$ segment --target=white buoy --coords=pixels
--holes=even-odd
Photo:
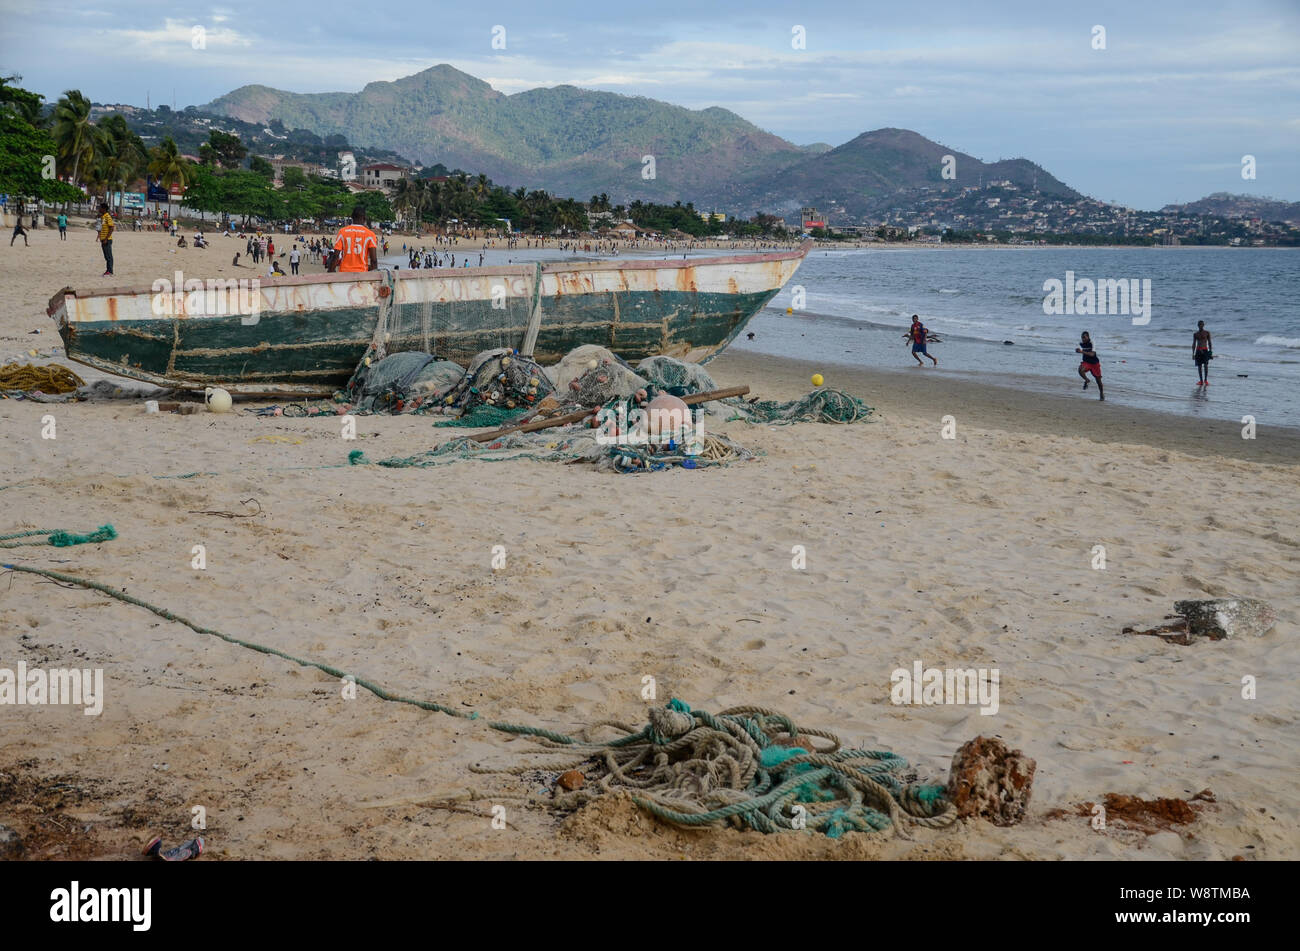
[[[233,401],[229,392],[222,388],[214,388],[210,387],[205,389],[205,402],[210,412],[217,413],[231,413],[233,406]]]

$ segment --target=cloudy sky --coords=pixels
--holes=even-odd
[[[692,108],[722,106],[793,142],[842,144],[861,132],[888,126],[907,128],[985,160],[1025,156],[1091,196],[1147,209],[1224,190],[1300,201],[1300,0],[1141,2],[930,0],[909,3],[659,0],[426,3],[308,2],[143,3],[136,0],[0,0],[0,69],[51,99],[75,87],[97,102],[202,104],[240,85],[259,83],[300,92],[356,91],[369,81],[390,80],[447,62],[508,94],[543,85],[568,84],[660,99]],[[1255,157],[1256,180],[1241,177],[1245,155]],[[495,27],[504,27],[505,49],[492,47]],[[203,29],[204,49],[195,49],[195,26]],[[795,49],[796,27],[803,27],[804,49]]]

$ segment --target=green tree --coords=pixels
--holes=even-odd
[[[71,166],[69,174],[71,182],[75,184],[80,182],[82,169],[91,167],[95,154],[95,136],[93,124],[90,119],[91,103],[79,90],[67,90],[56,103],[53,114],[53,137],[58,149],[58,157],[67,165]]]
[[[249,165],[249,171],[253,172],[269,179],[274,179],[274,170],[269,160],[261,156],[254,155],[250,158]]]
[[[43,96],[11,84],[21,79],[17,74],[10,76],[0,76],[0,108],[11,112],[34,128],[40,128],[43,124],[42,108]]]
[[[45,157],[56,155],[55,141],[47,131],[37,128],[9,109],[0,108],[0,191],[17,197],[32,197],[48,203],[80,201],[84,198],[81,190],[56,178],[46,178],[44,172],[50,166]]]
[[[375,191],[364,191],[355,195],[354,206],[359,205],[365,209],[367,216],[371,222],[390,221],[394,216],[391,204],[383,193]],[[350,214],[351,208],[345,213]]]
[[[122,114],[114,113],[101,121],[97,126],[98,135],[96,176],[110,192],[115,190],[119,193],[118,212],[120,216],[126,186],[143,172],[147,165],[147,154],[143,141],[129,127]]]
[[[208,145],[215,158],[222,168],[231,169],[240,167],[248,151],[237,135],[216,130],[210,130]]]
[[[180,154],[175,141],[171,136],[166,136],[159,145],[151,149],[148,154],[147,173],[154,178],[158,185],[166,189],[176,185],[184,189],[194,175],[193,166]]]

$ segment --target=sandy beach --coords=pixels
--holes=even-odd
[[[113,525],[120,537],[102,544],[8,549],[5,560],[96,580],[216,630],[353,672],[397,693],[568,733],[603,719],[644,722],[643,677],[655,678],[658,704],[673,696],[710,711],[747,703],[776,709],[858,745],[902,754],[926,781],[944,782],[954,750],[976,735],[996,736],[1038,761],[1028,818],[1009,828],[974,819],[945,830],[823,836],[680,830],[655,821],[620,796],[562,818],[544,807],[541,776],[472,772],[547,762],[531,744],[469,721],[342,691],[338,678],[229,644],[97,593],[10,572],[0,579],[0,667],[103,667],[106,697],[99,717],[69,706],[0,706],[0,823],[19,834],[26,858],[131,857],[150,837],[188,838],[193,806],[206,809],[207,856],[219,859],[509,858],[1300,859],[1296,566],[1300,548],[1300,431],[1267,429],[1244,441],[1239,426],[1101,405],[1069,384],[1052,397],[945,376],[945,368],[873,372],[759,356],[739,345],[707,366],[720,385],[745,384],[766,400],[806,394],[812,372],[877,408],[866,425],[758,426],[709,418],[708,426],[763,454],[758,460],[714,469],[623,475],[530,460],[409,470],[347,465],[353,448],[373,459],[418,453],[456,434],[419,417],[359,416],[356,443],[342,440],[338,419],[146,414],[137,402],[55,405],[0,399],[0,533]],[[72,228],[65,243],[50,229],[0,251],[0,362],[66,363],[45,305],[59,287],[100,284],[101,254],[88,229]],[[1280,620],[1267,636],[1181,646],[1119,634],[1124,625],[1157,623],[1178,599],[1235,595],[1271,601]],[[115,244],[119,287],[170,275],[231,276],[236,239],[215,238],[211,250],[175,249],[164,235],[122,233]],[[890,672],[914,664],[999,669],[1000,709],[891,704]],[[1116,821],[1100,832],[1075,807],[1112,793],[1185,799],[1208,788],[1194,822],[1149,834]],[[492,806],[505,805],[506,829],[492,828]],[[1242,699],[1245,676],[1258,679],[1257,699]],[[57,438],[41,438],[44,416],[55,416]],[[194,545],[206,547],[206,569],[192,568]],[[505,546],[505,568],[492,569],[493,546]],[[792,568],[793,547],[806,549],[806,569]],[[1106,547],[1106,569],[1093,569],[1096,545]]]

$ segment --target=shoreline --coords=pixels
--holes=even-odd
[[[736,349],[734,344],[705,366],[722,386],[763,380],[763,398],[790,399],[810,391],[812,373],[822,373],[826,386],[846,390],[888,416],[931,418],[937,430],[944,415],[990,430],[1058,436],[1078,436],[1100,444],[1137,445],[1277,465],[1300,465],[1300,428],[1258,427],[1255,440],[1242,439],[1240,422],[1197,418],[1098,400],[1090,392],[1077,398],[952,376],[932,367],[883,369],[844,364],[831,359],[817,362]],[[781,380],[776,398],[768,393],[767,380]]]

